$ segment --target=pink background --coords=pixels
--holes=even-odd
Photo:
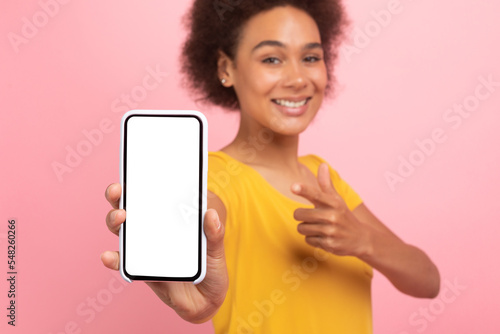
[[[179,22],[191,1],[69,1],[54,7],[54,0],[0,2],[0,101],[1,189],[0,196],[0,278],[7,275],[6,235],[8,218],[18,219],[18,300],[16,329],[6,325],[7,279],[0,279],[0,332],[37,333],[213,333],[211,323],[192,325],[183,321],[142,283],[123,286],[120,276],[103,267],[98,255],[104,250],[118,248],[118,239],[106,230],[105,218],[110,207],[104,197],[105,187],[119,179],[119,119],[128,108],[119,98],[134,91],[134,108],[203,110],[209,121],[209,150],[218,150],[234,137],[239,119],[218,109],[198,106],[179,85],[179,47],[185,36]],[[500,163],[500,86],[478,88],[481,99],[474,98],[481,77],[500,82],[499,1],[444,1],[376,0],[367,4],[349,0],[347,6],[352,22],[351,41],[345,42],[336,71],[339,82],[338,97],[325,103],[316,120],[301,137],[300,154],[315,153],[325,158],[357,190],[371,210],[403,239],[424,249],[439,266],[443,284],[440,296],[436,300],[416,299],[397,292],[384,277],[376,272],[373,283],[374,329],[380,334],[447,333],[499,333],[500,300],[498,256]],[[402,157],[419,165],[391,188],[385,177],[387,172],[397,173]],[[67,152],[78,148],[87,154],[58,179],[52,164],[65,164]],[[167,73],[158,77],[156,88],[147,91],[140,88],[149,68]],[[469,118],[459,118],[447,110],[465,102],[471,110]],[[107,132],[86,147],[85,130],[94,133],[104,123]],[[441,142],[428,146],[433,131],[441,131]],[[390,20],[380,14],[378,24],[374,14],[388,8],[393,11]],[[418,152],[417,140],[427,142],[427,154]],[[27,21],[39,25],[30,31]],[[360,38],[360,30],[366,30],[369,36]]]

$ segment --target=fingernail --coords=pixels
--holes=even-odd
[[[221,221],[220,223],[219,217],[217,212],[215,212],[214,222],[216,223],[217,230],[219,230],[221,226]]]
[[[297,184],[294,184],[292,187],[292,189],[296,192],[300,192],[301,188],[301,186]]]

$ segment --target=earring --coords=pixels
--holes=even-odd
[[[226,82],[226,79],[222,79],[221,82],[223,84],[227,83]]]

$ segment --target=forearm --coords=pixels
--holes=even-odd
[[[361,259],[388,278],[397,289],[404,293],[415,297],[428,298],[434,298],[439,292],[440,280],[440,276],[437,268],[427,255],[422,251],[416,247],[405,243],[401,240],[393,235],[378,230],[371,232],[370,241],[370,245],[364,254],[359,257]]]
[[[194,312],[190,311],[186,312],[183,312],[176,310],[176,312],[180,317],[189,322],[193,324],[201,324],[211,320],[218,312],[220,308],[220,306],[210,305],[201,310],[197,310]]]

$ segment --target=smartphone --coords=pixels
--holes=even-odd
[[[185,281],[197,284],[203,280],[206,272],[206,237],[203,227],[206,208],[208,154],[207,147],[208,124],[204,115],[200,111],[182,110],[131,110],[124,114],[121,121],[120,164],[120,181],[122,189],[119,207],[126,210],[126,219],[119,231],[120,253],[120,274],[128,283],[135,280],[148,281]]]

